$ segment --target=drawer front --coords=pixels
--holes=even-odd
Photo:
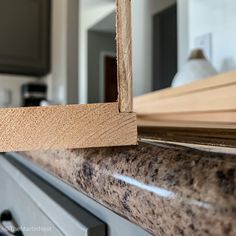
[[[32,234],[36,236],[41,236],[39,235],[45,236],[49,235],[56,236],[62,236],[63,234],[32,200],[24,191],[2,168],[0,165],[0,213],[6,210],[10,210],[13,216],[16,221],[17,225],[22,227],[22,231],[24,231],[24,236],[31,236]]]
[[[71,236],[105,236],[105,224],[88,212],[65,196],[60,192],[38,177],[30,171],[21,166],[15,166],[14,163],[10,163],[5,157],[0,156],[0,213],[6,210],[10,210],[18,226],[22,229],[24,236],[47,236],[60,236],[64,235]]]

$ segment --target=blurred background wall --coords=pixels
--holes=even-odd
[[[115,55],[115,0],[52,0],[52,4],[51,71],[48,75],[40,78],[29,76],[23,76],[0,74],[0,88],[11,90],[12,94],[11,106],[20,106],[20,89],[21,85],[27,82],[33,82],[37,81],[44,82],[48,85],[48,99],[58,104],[77,103],[97,102],[101,101],[101,89],[102,83],[100,54],[105,53]],[[236,23],[236,14],[235,16],[236,2],[232,0],[133,0],[132,10],[133,30],[133,63],[134,95],[137,96],[152,91],[153,87],[153,68],[155,65],[153,58],[153,16],[174,4],[177,4],[178,44],[178,69],[181,69],[185,62],[191,49],[201,46],[201,39],[207,44],[204,49],[210,61],[219,72],[231,70],[236,68],[236,52],[235,47],[236,35],[235,31]]]

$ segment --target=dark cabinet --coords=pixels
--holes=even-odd
[[[51,20],[51,0],[0,0],[0,73],[19,74],[39,76],[42,76],[48,73],[50,69],[50,42]]]

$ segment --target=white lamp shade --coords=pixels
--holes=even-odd
[[[213,76],[217,74],[217,72],[213,67],[207,60],[203,58],[204,59],[192,59],[187,62],[184,66],[181,71],[177,73],[172,82],[172,87],[176,87],[184,85],[192,82],[197,80],[204,79],[208,77]]]

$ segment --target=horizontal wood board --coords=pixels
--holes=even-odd
[[[141,126],[143,127],[138,127],[139,139],[143,140],[147,140],[171,142],[183,143],[214,146],[225,147],[236,148],[236,129],[224,128],[211,128],[207,127],[203,128],[199,127],[164,127],[166,126],[160,127],[149,127]]]
[[[205,79],[180,87],[162,90],[138,97],[134,99],[134,110],[137,114],[139,138],[152,140],[195,144],[228,147],[236,147],[236,71],[229,72]]]
[[[198,122],[203,123],[201,122],[216,123],[220,123],[224,124],[225,123],[233,125],[236,125],[236,110],[231,111],[202,112],[195,112],[175,113],[147,115],[139,115],[138,118],[138,123],[143,124],[141,123],[147,122],[151,123],[158,122],[158,123],[165,122]]]
[[[133,113],[120,113],[118,109],[118,103],[106,103],[104,104],[74,105],[41,107],[19,108],[12,108],[0,109],[0,152],[16,151],[58,149],[64,149],[114,146],[133,145],[137,145],[137,130],[136,115]]]

